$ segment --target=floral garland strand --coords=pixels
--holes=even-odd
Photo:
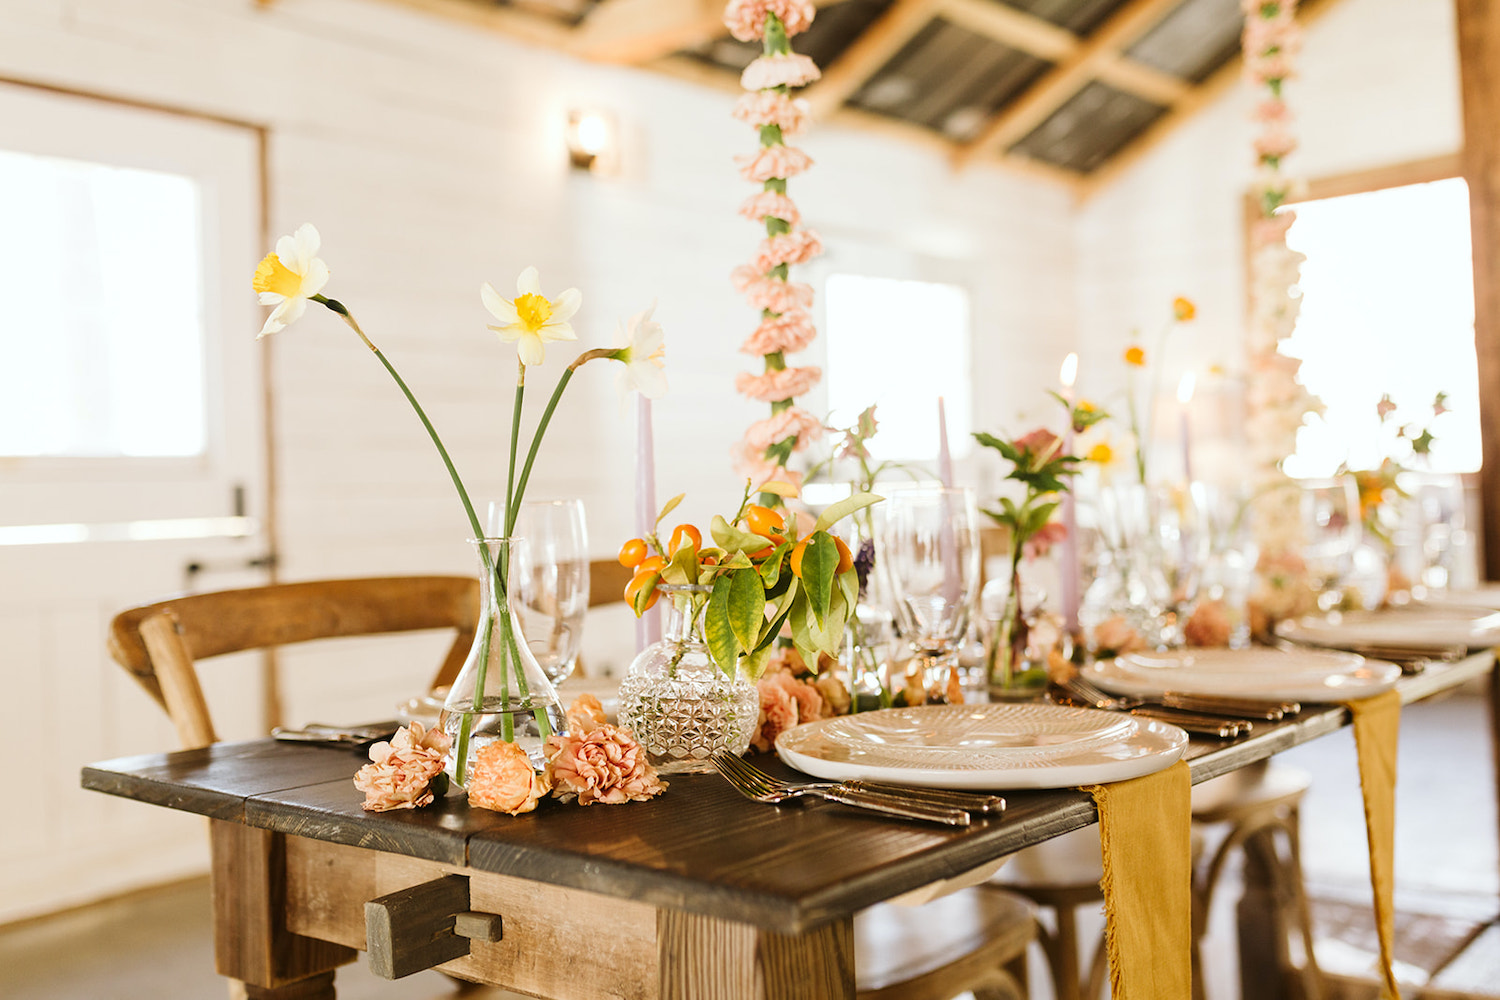
[[[1255,536],[1260,551],[1254,607],[1258,632],[1272,621],[1309,611],[1313,596],[1300,550],[1304,543],[1299,507],[1300,497],[1281,468],[1283,460],[1295,452],[1298,432],[1307,414],[1322,412],[1322,405],[1296,378],[1302,361],[1279,352],[1280,345],[1295,329],[1301,301],[1295,290],[1305,256],[1287,246],[1286,235],[1296,216],[1292,211],[1277,211],[1293,195],[1296,184],[1283,168],[1283,161],[1296,147],[1291,114],[1283,95],[1283,83],[1293,75],[1293,59],[1301,47],[1301,32],[1296,20],[1297,0],[1241,0],[1246,20],[1242,41],[1245,73],[1251,85],[1265,92],[1251,114],[1258,127],[1254,142],[1258,168],[1251,186],[1260,214],[1252,226],[1250,237],[1250,311],[1247,347],[1247,437],[1256,474]]]
[[[761,314],[760,324],[741,346],[741,352],[764,359],[762,373],[740,372],[735,388],[746,397],[770,404],[770,416],[752,424],[734,450],[735,469],[758,486],[774,479],[800,484],[800,475],[786,470],[791,455],[806,448],[823,430],[820,420],[794,402],[820,382],[821,370],[814,366],[789,367],[785,355],[805,349],[817,334],[809,312],[814,297],[811,285],[789,281],[789,268],[818,256],[823,251],[817,233],[800,227],[800,212],[787,194],[787,180],[812,166],[809,155],[784,140],[805,131],[809,115],[806,101],[790,97],[791,91],[819,79],[820,73],[810,57],[792,53],[789,38],[807,29],[816,13],[810,0],[730,0],[723,18],[735,39],[762,42],[764,52],[743,71],[741,83],[748,92],[735,105],[734,116],[758,129],[761,147],[755,153],[735,157],[742,177],[762,187],[738,209],[742,217],[764,225],[765,235],[752,262],[735,268],[732,283]]]

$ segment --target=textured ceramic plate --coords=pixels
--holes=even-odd
[[[1500,613],[1473,607],[1419,607],[1385,612],[1356,612],[1322,618],[1310,617],[1279,623],[1276,630],[1278,635],[1291,641],[1324,646],[1388,646],[1415,649],[1439,650],[1457,646],[1480,648],[1500,645]]]
[[[1084,670],[1087,678],[1110,693],[1150,698],[1168,692],[1197,695],[1319,702],[1346,701],[1370,696],[1388,690],[1402,676],[1399,666],[1368,660],[1353,653],[1314,650],[1288,651],[1264,648],[1240,650],[1182,650],[1159,653],[1136,653],[1094,663]]]
[[[1430,591],[1417,603],[1423,607],[1476,609],[1491,611],[1500,611],[1500,584],[1482,584],[1474,589]]]
[[[977,704],[888,709],[805,724],[782,733],[775,744],[782,761],[813,776],[835,780],[867,779],[919,786],[965,789],[1058,788],[1138,777],[1165,768],[1180,757],[1187,742],[1186,733],[1171,724],[1115,713],[1037,704]]]

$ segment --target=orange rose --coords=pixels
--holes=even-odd
[[[476,752],[471,769],[471,779],[467,789],[470,806],[516,815],[534,810],[538,800],[549,792],[550,786],[545,776],[537,774],[527,754],[516,744],[497,741]]]

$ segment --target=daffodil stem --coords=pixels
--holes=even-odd
[[[527,454],[521,473],[515,496],[515,505],[507,515],[507,535],[513,530],[518,514],[519,505],[529,482],[529,478],[543,438],[556,408],[575,370],[575,366],[569,366],[561,375],[539,421]],[[511,462],[514,463],[514,449]]]

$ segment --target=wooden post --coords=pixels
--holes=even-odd
[[[661,1000],[853,1000],[855,993],[852,919],[838,920],[802,935],[781,935],[738,922],[678,911],[662,910],[658,912],[658,953]]]
[[[1480,481],[1485,575],[1488,580],[1500,580],[1500,6],[1492,0],[1456,0],[1464,131],[1463,169],[1469,190],[1474,272],[1475,326],[1483,457]]]

